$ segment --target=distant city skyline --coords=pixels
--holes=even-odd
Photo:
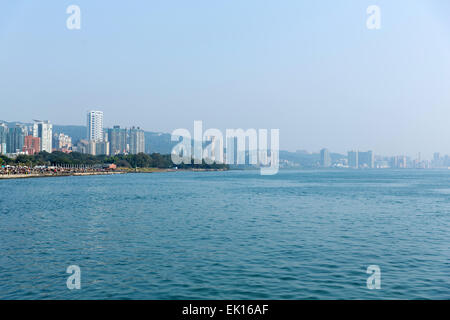
[[[65,125],[59,126],[58,131],[53,133],[53,124],[48,120],[34,120],[33,124],[22,122],[10,122],[6,124],[0,119],[0,155],[15,158],[21,155],[33,155],[42,151],[51,153],[55,151],[66,153],[76,152],[93,155],[111,155],[149,153],[152,148],[151,143],[146,147],[144,130],[139,127],[123,128],[118,125],[108,128],[103,128],[103,111],[87,111],[87,119],[86,126],[79,126],[85,128],[86,135],[76,134],[75,144],[72,143],[72,137],[65,134]],[[358,149],[348,151],[346,156],[337,152],[332,153],[326,148],[322,148],[318,154],[320,158],[315,162],[314,158],[293,160],[292,155],[281,159],[282,167],[297,167],[304,164],[308,167],[364,169],[384,169],[388,168],[401,169],[413,168],[418,169],[450,169],[450,155],[435,152],[432,159],[424,159],[419,151],[417,157],[411,157],[404,154],[390,155],[375,154],[373,150],[363,151]],[[315,154],[304,150],[298,150],[294,152],[303,155],[308,154],[312,156]],[[170,147],[170,142],[166,141],[166,147]]]
[[[350,0],[345,2],[305,1],[286,0],[281,3],[255,1],[174,1],[168,2],[136,1],[127,5],[106,1],[76,1],[82,10],[81,30],[66,29],[66,2],[34,2],[18,0],[3,2],[0,6],[0,106],[3,120],[19,120],[26,114],[27,118],[51,119],[52,123],[64,125],[84,125],[85,118],[79,115],[98,105],[107,115],[103,126],[110,127],[119,124],[125,127],[139,126],[150,131],[169,133],[178,128],[191,128],[193,120],[202,120],[208,128],[280,128],[280,149],[292,151],[303,149],[319,152],[323,148],[344,154],[349,150],[372,150],[377,154],[404,154],[412,157],[420,153],[429,160],[435,152],[450,154],[450,90],[450,21],[446,15],[450,10],[449,1],[375,1],[381,8],[381,30],[366,29],[366,9],[373,1]]]
[[[83,124],[51,124],[50,120],[16,121],[0,119],[0,125],[5,122],[8,123],[14,123],[31,124],[31,133],[36,136],[39,136],[38,131],[38,125],[46,124],[52,127],[53,125],[62,126],[81,126],[86,128],[87,134],[85,139],[100,142],[101,143],[106,133],[109,137],[114,136],[113,143],[121,146],[113,150],[117,153],[124,149],[125,142],[119,143],[114,141],[118,139],[125,141],[124,137],[118,138],[115,136],[122,131],[121,135],[129,136],[129,132],[133,134],[134,140],[133,147],[134,153],[138,153],[144,149],[143,143],[144,139],[140,132],[146,131],[149,132],[158,132],[151,129],[145,129],[134,126],[127,128],[117,124],[110,127],[103,126],[103,111],[87,111],[87,122]],[[319,154],[321,158],[320,163],[322,167],[330,167],[330,153],[337,154],[346,155],[350,157],[350,153],[358,152],[366,157],[365,153],[370,152],[372,157],[376,156],[381,157],[403,157],[418,160],[416,159],[428,161],[435,160],[437,155],[446,156],[450,155],[450,152],[443,152],[436,150],[430,155],[425,155],[419,151],[413,154],[401,153],[386,154],[380,153],[370,150],[366,152],[361,148],[355,148],[345,151],[334,150],[326,147],[319,149],[307,150],[309,149],[283,150],[294,153],[303,152],[311,154]],[[44,142],[44,151],[52,150],[45,145],[52,145],[51,140],[49,136],[46,143]],[[97,122],[97,127],[93,126],[90,129],[89,122],[96,116],[97,118],[93,123]],[[93,139],[88,138],[93,136],[100,137],[101,132],[101,138]],[[163,134],[171,134],[168,132],[159,132]],[[135,137],[136,131],[139,137]],[[359,158],[355,158],[356,163]],[[359,167],[355,165],[350,167]],[[98,120],[99,116],[101,120]],[[372,165],[368,167],[374,167]]]

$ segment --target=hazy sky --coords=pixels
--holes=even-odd
[[[323,146],[340,153],[352,149],[373,149],[376,154],[404,154],[415,155],[419,152],[428,157],[435,151],[450,153],[450,1],[446,0],[373,0],[311,1],[291,0],[229,0],[115,1],[97,0],[45,1],[15,0],[0,2],[0,119],[11,121],[29,121],[35,118],[47,119],[57,124],[84,124],[86,110],[97,109],[105,111],[105,125],[139,126],[151,131],[169,132],[180,127],[192,129],[194,120],[203,120],[205,127],[230,128],[280,128],[280,148],[289,150],[304,149],[317,152]],[[81,7],[81,30],[67,30],[66,25],[66,9],[71,3]],[[366,29],[367,7],[374,4],[381,7],[381,30]]]

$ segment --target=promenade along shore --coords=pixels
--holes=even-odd
[[[82,167],[46,166],[38,166],[34,167],[22,166],[12,166],[8,165],[0,168],[0,179],[21,179],[26,178],[49,177],[72,176],[104,175],[117,174],[125,173],[121,171],[116,171],[115,168],[107,167]]]
[[[145,173],[167,172],[188,171],[198,172],[215,171],[227,171],[227,169],[196,168],[183,169],[173,168],[113,168],[109,167],[99,168],[82,168],[84,169],[76,168],[54,167],[38,167],[33,168],[25,167],[18,167],[9,166],[0,168],[0,179],[20,179],[29,178],[52,177],[75,176],[107,175],[120,174]]]
[[[101,175],[124,174],[126,172],[122,172],[118,171],[116,172],[83,172],[63,173],[59,173],[53,174],[49,173],[43,174],[45,173],[41,173],[19,174],[0,174],[0,179],[21,179],[30,178],[51,177],[76,176],[80,176]]]

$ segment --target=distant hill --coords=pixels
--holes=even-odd
[[[145,148],[147,153],[155,153],[153,152],[164,154],[170,154],[173,148],[178,142],[171,142],[171,134],[166,133],[162,133],[150,132],[145,131]]]
[[[28,123],[16,121],[11,122],[0,120],[0,123],[4,123],[5,124],[9,127],[13,127],[18,124],[19,125],[24,125],[28,126],[32,125],[32,123]]]
[[[299,165],[303,168],[315,168],[320,167],[320,153],[310,153],[302,151],[299,152],[280,151],[280,160],[286,160]],[[340,159],[348,157],[342,154],[334,153],[330,153],[331,161],[334,162],[338,161]]]
[[[86,126],[68,125],[53,125],[53,132],[56,133],[63,133],[71,137],[73,142],[75,143],[82,139],[86,138],[87,131]]]

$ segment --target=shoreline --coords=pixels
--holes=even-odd
[[[206,172],[225,171],[230,171],[226,169],[209,169],[197,168],[187,169],[157,168],[141,168],[139,169],[117,169],[116,173],[117,172],[130,173],[151,173],[172,172]]]
[[[41,178],[61,177],[78,176],[108,175],[122,174],[145,173],[151,173],[174,172],[190,172],[188,171],[197,172],[225,171],[228,170],[220,169],[171,169],[149,168],[136,169],[138,170],[130,169],[120,169],[116,171],[104,172],[75,172],[52,174],[41,174],[37,173],[27,174],[6,174],[0,175],[0,180],[22,179]]]
[[[60,177],[77,176],[82,176],[103,175],[124,174],[123,172],[74,172],[72,173],[48,174],[12,174],[0,175],[0,180],[5,179],[3,180],[18,179],[42,178]]]

